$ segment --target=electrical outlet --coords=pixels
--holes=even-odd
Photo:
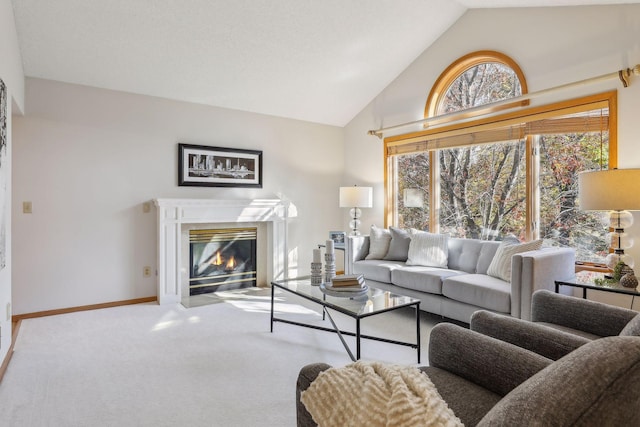
[[[144,202],[143,205],[143,213],[149,213],[151,210],[151,202]]]
[[[23,213],[26,214],[31,214],[32,212],[32,202],[30,201],[24,201],[23,204]]]
[[[145,266],[143,269],[143,277],[150,277],[151,275],[151,267],[149,266]]]

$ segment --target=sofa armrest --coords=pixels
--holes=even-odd
[[[365,259],[369,251],[369,236],[348,236],[346,241],[345,252],[345,274],[353,274],[353,263],[356,261]]]
[[[590,333],[601,337],[619,335],[628,322],[636,316],[638,312],[627,309],[589,300],[558,294],[548,291],[540,291],[533,294],[532,305],[532,321],[553,324]]]
[[[429,345],[429,365],[445,370],[479,385],[502,396],[553,362],[538,354],[513,345],[449,323],[440,323],[433,328],[430,334]]]
[[[575,276],[575,250],[571,248],[557,248],[553,247],[513,255],[512,262],[511,296],[512,300],[511,313],[513,317],[531,320],[531,302],[533,293],[537,290],[542,289],[555,290],[555,281],[568,279]]]
[[[482,310],[474,313],[471,318],[470,326],[472,330],[531,351],[553,360],[557,360],[579,347],[592,341],[587,338],[555,329],[539,324]]]

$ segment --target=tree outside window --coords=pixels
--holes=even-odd
[[[508,236],[514,236],[521,240],[542,237],[546,246],[569,246],[577,248],[577,259],[601,263],[607,251],[600,214],[580,211],[577,200],[577,175],[580,171],[608,168],[609,138],[606,126],[595,132],[592,124],[580,132],[578,122],[581,116],[592,118],[597,115],[609,117],[606,109],[580,113],[566,120],[549,121],[550,125],[561,128],[549,131],[542,120],[539,133],[527,131],[516,139],[482,140],[476,144],[474,135],[443,148],[433,143],[423,151],[394,155],[395,176],[390,179],[395,189],[395,224],[401,227],[428,230],[430,223],[435,230],[430,231],[447,233],[453,236],[489,240],[501,240]],[[432,115],[440,116],[516,97],[522,95],[522,85],[517,73],[505,63],[489,61],[476,63],[463,70],[452,68],[458,75],[444,80],[451,82],[430,110]],[[424,193],[424,203],[422,207],[405,206],[404,189],[421,189]],[[430,206],[429,200],[438,202],[434,207]],[[564,123],[571,124],[563,130]]]

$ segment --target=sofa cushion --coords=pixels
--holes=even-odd
[[[442,280],[453,275],[463,274],[463,272],[454,270],[431,267],[419,266],[407,266],[402,268],[391,271],[391,283],[400,287],[435,294],[442,294]]]
[[[396,269],[405,266],[405,262],[395,261],[365,260],[361,260],[353,263],[353,274],[363,274],[366,279],[386,283],[391,283],[391,272]]]
[[[387,260],[406,261],[408,258],[408,253],[411,237],[408,231],[393,227],[389,227],[391,238],[388,251],[384,259]]]
[[[476,273],[477,264],[480,253],[483,246],[483,242],[479,240],[462,238],[450,238],[448,242],[448,268],[463,271],[469,273]]]
[[[408,253],[407,265],[419,265],[423,266],[447,268],[448,262],[448,235],[441,234],[437,234],[411,229],[411,240]]]
[[[537,240],[519,244],[514,244],[510,241],[505,240],[500,244],[490,265],[487,271],[488,275],[510,282],[511,280],[511,259],[514,254],[540,249],[542,245],[542,240]]]
[[[482,246],[477,262],[475,273],[480,274],[487,274],[487,271],[501,243],[497,241],[483,241]]]
[[[374,225],[372,225],[370,230],[370,234],[369,238],[370,242],[369,249],[369,254],[364,258],[368,260],[375,259],[382,259],[386,256],[389,246],[391,239],[391,235],[389,230],[383,228],[379,228]]]
[[[624,327],[620,333],[620,336],[640,336],[640,314],[638,315],[637,315]]]
[[[451,299],[495,311],[505,313],[509,313],[511,309],[511,288],[510,284],[500,279],[485,275],[477,274],[465,274],[459,275],[451,276],[443,280],[442,294]]]

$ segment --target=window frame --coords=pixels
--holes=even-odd
[[[527,93],[527,84],[521,69],[512,59],[501,53],[487,50],[470,53],[460,58],[444,70],[434,84],[427,99],[424,112],[425,118],[435,118],[429,121],[429,127],[423,130],[384,138],[384,173],[385,205],[384,220],[385,226],[396,224],[398,216],[396,200],[398,191],[396,159],[398,155],[429,151],[430,172],[429,207],[429,231],[439,232],[439,211],[440,193],[438,151],[438,140],[446,137],[457,138],[476,135],[480,132],[494,131],[509,126],[518,126],[524,124],[540,125],[541,121],[604,108],[608,109],[607,129],[609,133],[609,169],[617,168],[617,94],[616,90],[533,106],[525,99],[516,99],[510,103],[506,100],[495,107],[488,103],[486,108],[480,108],[443,115],[441,120],[435,116],[439,103],[451,84],[463,73],[470,68],[482,63],[500,63],[512,69],[520,81],[523,96]],[[538,175],[537,159],[538,153],[535,133],[525,134],[526,142],[526,227],[525,234],[528,241],[539,237],[539,228],[537,222],[539,216]]]

